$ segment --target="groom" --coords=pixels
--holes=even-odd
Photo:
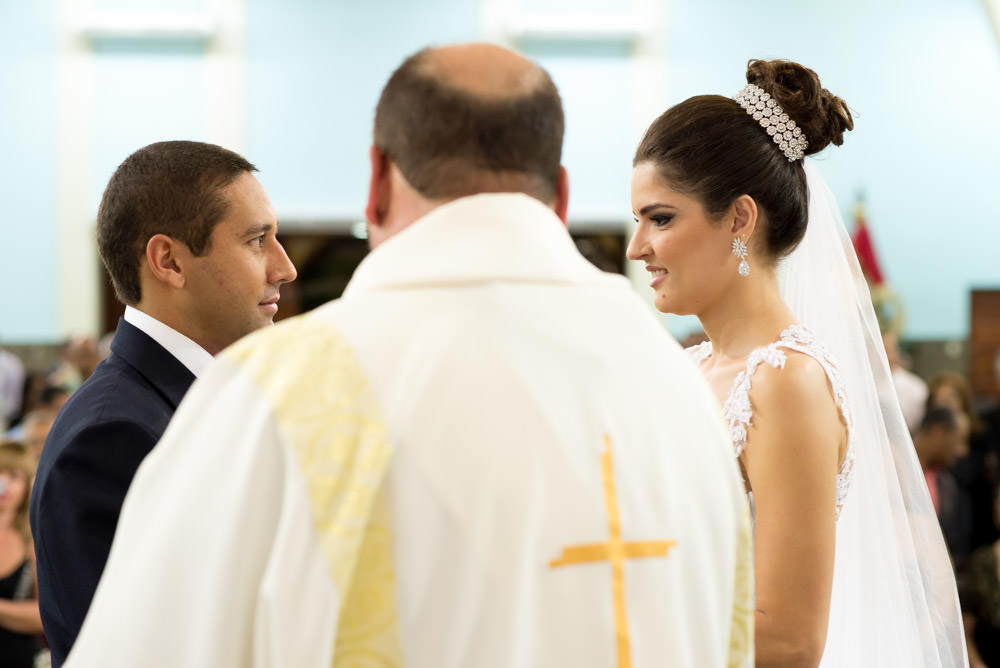
[[[121,300],[127,305],[111,343],[111,354],[67,401],[52,426],[42,452],[30,502],[30,521],[37,559],[39,608],[54,667],[59,668],[72,648],[102,574],[126,492],[139,465],[156,445],[188,387],[221,349],[247,333],[272,324],[281,285],[295,278],[296,271],[276,237],[278,222],[267,195],[253,174],[257,168],[240,155],[219,146],[193,141],[166,141],[147,145],[126,158],[111,177],[99,208],[97,225],[99,250]]]
[[[371,665],[428,668],[539,666],[671,666],[696,668],[752,665],[753,603],[750,532],[746,502],[715,400],[692,365],[622,277],[599,272],[578,253],[566,228],[568,181],[560,162],[564,112],[548,73],[516,53],[485,43],[421,50],[393,73],[377,105],[367,217],[372,251],[355,273],[342,299],[246,339],[224,353],[190,391],[160,445],[138,474],[125,505],[107,569],[69,666],[292,666]]]

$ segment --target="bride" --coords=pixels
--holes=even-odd
[[[854,122],[846,103],[822,87],[814,71],[792,62],[751,60],[746,85],[734,98],[697,95],[669,109],[649,127],[633,159],[632,203],[636,226],[627,257],[646,264],[656,307],[663,312],[698,316],[710,341],[689,350],[723,406],[755,519],[756,666],[956,668],[968,665],[953,573],[925,484],[894,393],[869,294],[834,201],[814,165],[803,158],[842,141]]]

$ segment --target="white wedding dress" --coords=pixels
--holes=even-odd
[[[809,225],[803,242],[778,266],[783,296],[800,323],[783,332],[779,340],[752,353],[745,368],[735,380],[724,410],[738,455],[747,446],[746,427],[754,417],[749,394],[754,372],[762,363],[782,367],[787,349],[813,356],[825,369],[848,431],[848,449],[838,473],[836,549],[829,626],[821,668],[966,668],[968,660],[954,574],[924,479],[892,385],[892,379],[868,288],[834,199],[811,160],[804,161],[809,187]],[[690,349],[698,364],[711,354],[710,342]]]

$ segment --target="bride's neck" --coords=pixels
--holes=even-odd
[[[724,359],[742,359],[747,357],[752,350],[775,341],[784,329],[796,321],[794,315],[782,299],[775,271],[759,268],[748,277],[739,277],[719,300],[707,307],[697,315],[713,347],[713,356]]]

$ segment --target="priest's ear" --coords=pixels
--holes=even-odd
[[[390,172],[391,172],[389,159],[373,144],[369,150],[371,169],[368,202],[366,208],[366,217],[369,228],[381,225],[388,209],[391,191]]]
[[[183,271],[184,255],[190,256],[190,252],[185,244],[164,234],[156,234],[151,237],[147,243],[145,251],[145,258],[147,267],[155,279],[171,287],[182,288],[185,284],[185,277]]]
[[[564,166],[560,166],[559,173],[556,184],[556,190],[553,204],[553,208],[556,214],[565,225],[567,221],[569,195],[569,183],[568,172]]]

